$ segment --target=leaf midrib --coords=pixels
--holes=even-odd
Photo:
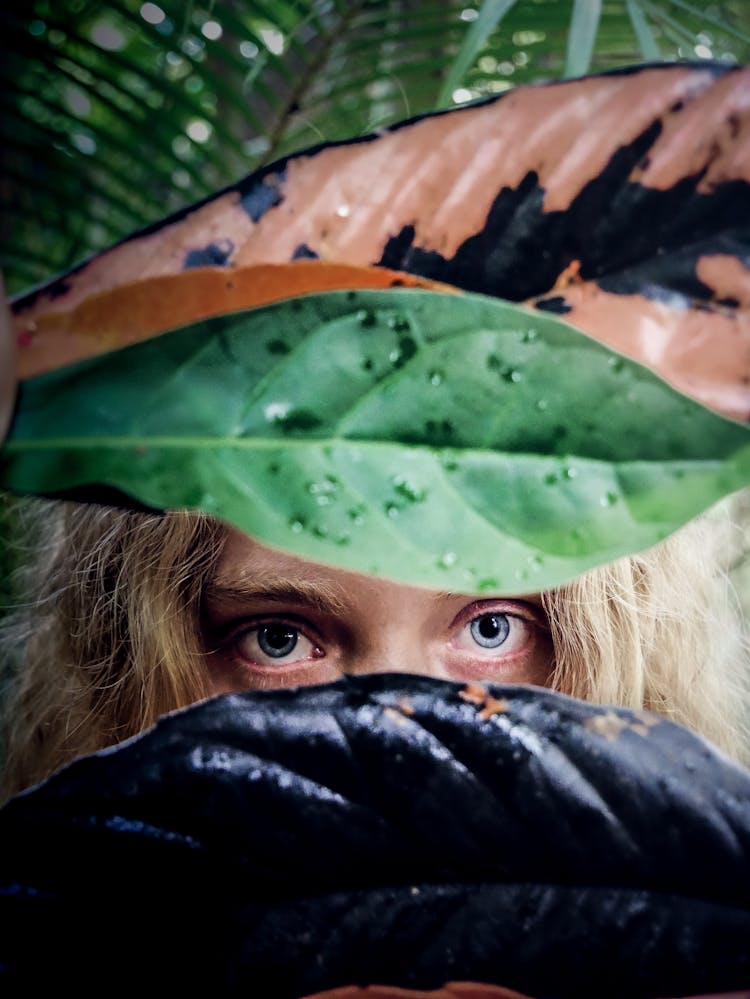
[[[156,449],[195,450],[222,448],[244,450],[258,450],[337,447],[344,446],[387,450],[395,448],[439,454],[453,453],[459,456],[488,455],[504,458],[583,462],[587,465],[613,467],[655,465],[664,467],[689,465],[703,468],[720,467],[746,448],[741,446],[732,448],[721,458],[704,458],[686,457],[671,459],[601,459],[574,452],[554,453],[502,450],[490,447],[467,447],[459,445],[436,445],[390,440],[374,440],[365,438],[321,437],[298,438],[248,437],[235,438],[171,436],[146,437],[140,436],[120,436],[116,437],[75,437],[21,440],[8,439],[0,450],[0,455],[51,450],[82,451],[97,448],[116,450],[138,449],[145,451]]]

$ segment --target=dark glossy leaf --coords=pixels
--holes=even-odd
[[[533,999],[514,990],[510,990],[503,987],[478,983],[450,982],[437,989],[422,990],[412,989],[403,989],[397,986],[347,986],[304,997],[304,999]],[[726,999],[750,999],[750,996],[735,996]],[[720,999],[716,996],[711,999]]]
[[[35,351],[36,332],[51,313],[69,313],[89,297],[112,288],[210,263],[233,267],[293,261],[301,256],[361,266],[379,265],[562,314],[572,324],[647,365],[682,390],[725,415],[744,420],[750,415],[750,161],[748,157],[750,71],[710,64],[648,68],[514,90],[498,100],[404,123],[381,135],[308,150],[254,174],[210,199],[101,255],[14,305],[21,356]],[[107,340],[91,338],[91,350],[107,349]],[[66,357],[63,336],[56,361]]]
[[[151,507],[194,507],[216,514],[254,536],[310,559],[444,590],[513,593],[550,587],[620,555],[648,547],[717,499],[750,482],[750,432],[673,391],[656,376],[551,317],[485,297],[394,289],[307,296],[255,310],[222,316],[24,382],[17,416],[3,454],[2,485],[24,492],[98,494],[94,486],[113,487]]]
[[[456,980],[496,983],[544,999],[646,999],[743,988],[750,975],[750,776],[698,737],[656,715],[587,704],[538,688],[454,684],[416,677],[380,675],[351,679],[323,687],[225,696],[173,715],[122,747],[76,761],[45,784],[13,800],[0,812],[0,912],[5,929],[0,940],[0,983],[10,986],[85,986],[116,967],[118,985],[131,988],[147,974],[153,987],[270,999],[292,999],[335,986],[373,982],[425,989]]]

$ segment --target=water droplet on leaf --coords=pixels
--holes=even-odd
[[[402,476],[398,475],[393,478],[394,490],[400,497],[408,503],[416,503],[423,502],[426,497],[426,491],[415,486]]]
[[[335,476],[331,474],[326,474],[322,480],[308,482],[306,488],[309,493],[316,496],[316,503],[321,506],[330,504],[337,496],[340,491],[340,480]]]
[[[357,312],[356,318],[360,326],[364,328],[370,328],[376,325],[377,318],[373,310],[369,309],[362,309]]]
[[[264,408],[264,416],[268,422],[279,422],[287,415],[292,408],[292,403],[288,401],[276,400],[267,404]]]
[[[457,562],[457,556],[455,552],[447,551],[439,558],[437,563],[438,567],[445,569],[452,567]]]
[[[289,403],[274,402],[267,405],[263,410],[267,420],[281,425],[284,429],[295,430],[309,430],[319,427],[323,422],[321,418],[311,411],[306,409],[293,409]]]
[[[365,521],[366,506],[362,505],[361,505],[350,508],[347,512],[349,519],[357,526],[361,526]]]
[[[412,337],[406,336],[401,336],[397,347],[389,353],[389,359],[395,368],[400,368],[417,353],[417,343]]]
[[[410,332],[411,328],[409,321],[405,316],[393,313],[388,319],[388,325],[397,333],[401,334]]]

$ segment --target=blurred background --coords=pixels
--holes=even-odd
[[[522,83],[548,81],[645,62],[716,60],[729,63],[750,63],[750,3],[744,0],[698,4],[681,0],[390,0],[219,0],[90,2],[86,0],[5,0],[0,18],[0,265],[9,295],[18,295],[139,229],[234,182],[257,167],[313,144],[365,134],[401,119],[496,94]],[[0,493],[0,606],[10,603],[17,512]],[[740,552],[734,561],[743,594],[750,593],[750,570]]]
[[[318,142],[354,137],[410,116],[499,93],[521,83],[551,80],[643,62],[698,60],[750,62],[750,4],[745,0],[695,4],[681,0],[398,0],[219,0],[90,2],[86,0],[5,0],[0,18],[0,134],[0,263],[10,295],[17,294],[140,228],[235,181],[259,165]]]

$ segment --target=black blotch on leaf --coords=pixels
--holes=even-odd
[[[216,243],[211,243],[202,248],[195,248],[188,251],[183,261],[183,269],[205,266],[225,266],[230,258],[234,250],[234,243],[229,239]]]
[[[539,299],[534,303],[536,308],[540,310],[556,314],[564,314],[572,311],[572,308],[563,296],[553,296]]]
[[[282,188],[286,180],[286,172],[284,168],[277,172],[260,178],[253,174],[249,179],[251,183],[244,190],[240,187],[240,203],[245,212],[249,215],[253,222],[257,223],[266,213],[269,209],[283,202]]]
[[[24,311],[30,309],[42,299],[46,298],[54,300],[66,294],[70,288],[69,278],[84,271],[88,263],[84,263],[68,271],[65,276],[53,281],[50,285],[37,288],[17,298],[11,296],[10,300],[13,306],[14,315],[22,315]]]
[[[574,259],[580,261],[580,278],[597,281],[604,290],[617,294],[639,294],[675,304],[681,295],[685,306],[712,298],[712,290],[696,277],[698,258],[720,252],[742,257],[750,256],[750,235],[744,220],[750,217],[750,184],[743,180],[729,180],[704,193],[697,188],[703,174],[682,177],[670,188],[660,191],[629,180],[632,170],[647,158],[663,127],[657,119],[629,144],[619,148],[599,175],[587,183],[565,211],[544,211],[545,192],[535,171],[529,171],[516,188],[501,188],[491,206],[481,230],[465,239],[451,259],[415,243],[415,225],[407,225],[387,240],[378,264],[455,285],[463,289],[516,301],[547,297],[558,278]]]
[[[70,289],[70,284],[67,280],[61,279],[47,287],[46,292],[47,296],[52,299],[56,299],[61,297],[67,293]]]
[[[319,259],[319,254],[313,250],[305,243],[300,243],[295,249],[291,258],[292,260],[303,259]]]

